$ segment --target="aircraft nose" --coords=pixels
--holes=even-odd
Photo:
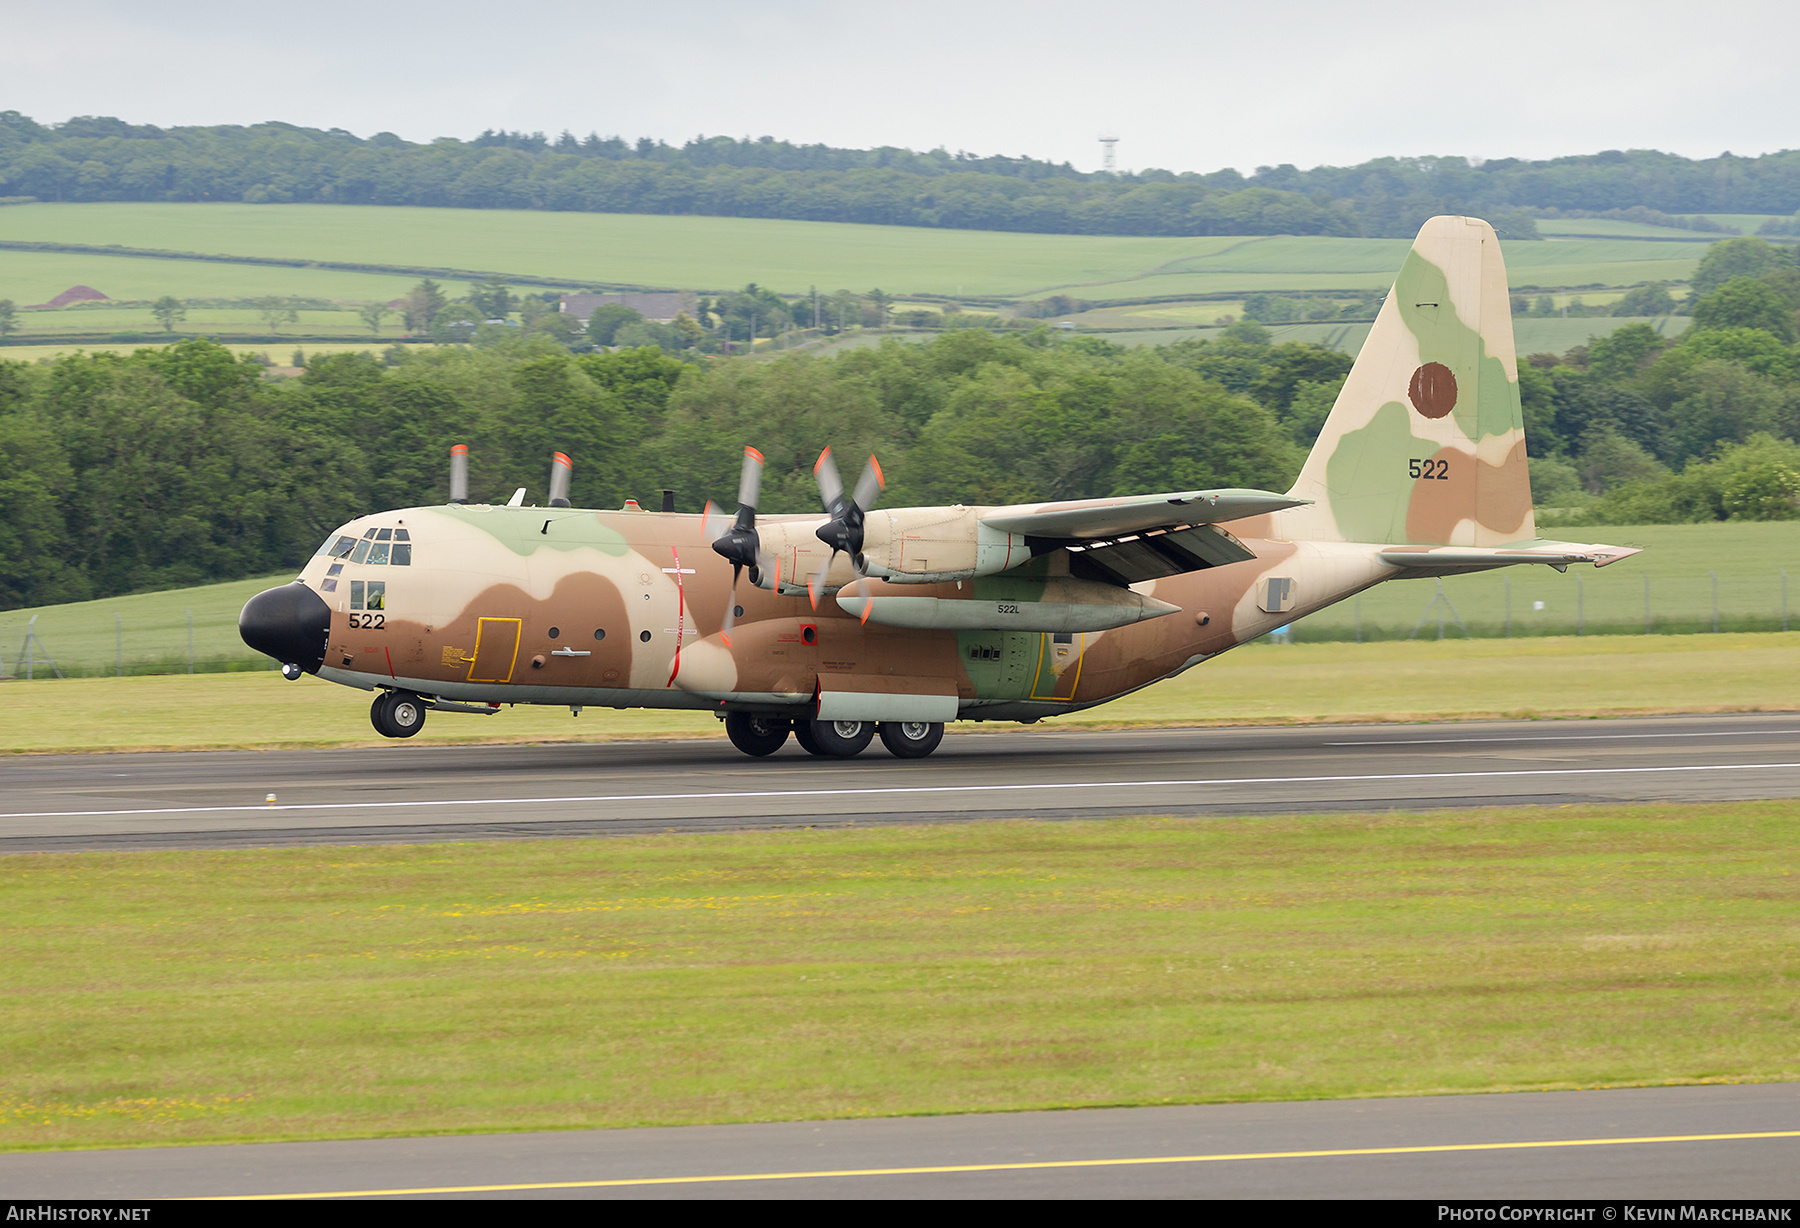
[[[240,613],[240,636],[248,646],[285,664],[294,664],[307,672],[316,673],[323,661],[330,628],[330,609],[323,599],[304,584],[297,582],[265,591],[251,598]]]

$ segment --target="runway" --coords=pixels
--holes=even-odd
[[[1792,1161],[1800,1135],[1800,1084],[1771,1084],[994,1114],[986,1115],[0,1155],[0,1188],[9,1199],[122,1199],[284,1196],[522,1198],[1304,1198],[1503,1199],[1527,1205],[1562,1199],[1652,1200],[1663,1199],[1792,1200],[1800,1189]]]
[[[1645,719],[1124,731],[1017,729],[954,735],[927,761],[896,761],[876,746],[853,760],[815,759],[792,744],[768,760],[749,759],[721,740],[464,747],[394,745],[362,749],[17,757],[0,760],[0,852],[171,847],[218,847],[544,837],[1032,817],[1071,818],[1134,814],[1213,815],[1458,807],[1494,804],[1732,800],[1800,796],[1800,714]]]

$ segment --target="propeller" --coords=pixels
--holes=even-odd
[[[712,549],[733,564],[733,577],[721,633],[722,640],[729,645],[735,620],[737,583],[744,569],[750,569],[753,585],[759,581],[761,567],[765,561],[755,523],[764,458],[755,448],[745,446],[736,517],[729,520],[709,502],[703,516],[704,533],[712,539]]]
[[[816,531],[816,536],[831,548],[831,554],[808,581],[809,600],[816,610],[829,571],[839,552],[848,553],[859,581],[866,581],[862,551],[865,518],[886,483],[876,457],[871,454],[850,498],[846,500],[830,446],[821,452],[813,470],[830,520]],[[869,606],[865,600],[865,622]],[[865,583],[862,595],[867,596]]]
[[[571,506],[569,495],[572,470],[572,460],[565,454],[559,451],[553,453],[550,480],[548,506],[560,508]]]

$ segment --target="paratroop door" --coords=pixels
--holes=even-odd
[[[476,644],[468,678],[470,682],[509,682],[515,664],[522,631],[522,620],[517,618],[479,618]]]

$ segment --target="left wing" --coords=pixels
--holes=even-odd
[[[1074,541],[1117,537],[1141,531],[1218,523],[1303,505],[1311,501],[1265,491],[1233,488],[1216,490],[1157,494],[1132,497],[1000,508],[980,518],[982,523],[1003,531],[1036,538]]]

